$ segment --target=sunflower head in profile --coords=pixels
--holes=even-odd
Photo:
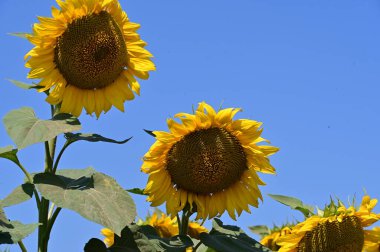
[[[264,246],[268,248],[273,251],[278,251],[280,247],[277,243],[277,242],[279,238],[284,236],[290,234],[294,225],[294,224],[289,223],[281,226],[275,226],[271,228],[270,228],[266,226],[259,225],[261,226],[252,226],[248,228],[254,233],[257,234],[261,237],[260,243]]]
[[[148,72],[156,68],[150,59],[152,55],[143,47],[147,44],[142,41],[136,31],[140,25],[131,22],[117,0],[57,0],[60,9],[52,8],[52,17],[38,17],[40,23],[34,24],[32,34],[27,35],[28,39],[35,47],[25,55],[26,67],[30,68],[28,78],[41,80],[38,84],[40,92],[50,90],[46,101],[53,105],[61,104],[61,112],[70,113],[76,116],[80,115],[83,107],[89,115],[94,113],[99,117],[102,111],[106,112],[113,106],[124,112],[124,101],[134,99],[134,93],[139,95],[140,87],[135,77],[145,79],[149,77]]]
[[[264,184],[258,176],[257,172],[274,174],[275,170],[270,163],[268,157],[279,150],[275,147],[257,144],[266,140],[261,137],[262,130],[260,122],[246,119],[233,120],[234,115],[241,109],[230,108],[224,109],[217,112],[208,104],[201,102],[194,114],[180,113],[174,116],[182,122],[171,119],[167,121],[170,132],[154,131],[156,141],[145,155],[142,171],[150,175],[145,190],[149,195],[147,200],[151,202],[151,206],[158,206],[166,202],[166,212],[173,217],[187,206],[192,212],[197,212],[197,219],[211,218],[222,214],[227,210],[232,219],[236,218],[235,211],[239,216],[243,210],[250,212],[249,205],[258,207],[258,198],[263,199],[258,186]]]
[[[349,206],[348,208],[340,201],[335,205],[333,201],[326,207],[324,211],[319,210],[319,213],[309,217],[304,221],[299,223],[291,229],[291,233],[278,239],[277,243],[280,247],[279,252],[359,252],[366,251],[366,245],[371,237],[364,228],[367,227],[380,220],[380,214],[377,214],[372,211],[377,203],[377,199],[372,199],[367,195],[363,197],[360,207]]]

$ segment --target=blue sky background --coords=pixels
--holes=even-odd
[[[252,214],[243,214],[236,223],[226,215],[222,218],[226,223],[239,225],[249,233],[247,226],[261,224],[281,224],[288,220],[301,219],[301,215],[270,199],[268,193],[296,196],[309,204],[323,206],[333,194],[346,201],[356,193],[361,199],[364,187],[372,197],[380,197],[379,178],[380,73],[379,69],[380,55],[380,2],[376,0],[297,0],[277,1],[273,0],[207,1],[143,1],[121,0],[122,5],[132,21],[142,24],[140,33],[153,54],[157,69],[148,81],[141,81],[141,96],[125,105],[126,113],[114,109],[97,119],[84,114],[80,117],[84,132],[92,132],[116,139],[133,138],[128,144],[120,145],[78,142],[70,147],[61,161],[61,168],[84,168],[89,166],[114,177],[124,188],[145,187],[147,176],[140,172],[141,158],[155,140],[141,129],[167,130],[166,119],[179,112],[191,112],[192,105],[204,100],[217,108],[223,101],[223,107],[240,107],[244,109],[236,118],[248,118],[264,122],[263,136],[282,149],[270,159],[277,170],[277,175],[260,175],[267,185],[261,188],[265,199],[258,209],[252,208]],[[50,7],[56,4],[51,0],[0,0],[0,33],[0,117],[4,116],[9,110],[27,106],[33,107],[40,118],[49,119],[49,107],[44,100],[44,94],[20,89],[9,83],[6,78],[26,81],[27,70],[24,66],[23,55],[33,47],[28,41],[6,34],[12,32],[30,32],[32,24],[37,21],[36,16],[51,16]],[[63,210],[53,229],[50,245],[50,251],[81,251],[86,241],[92,237],[102,237],[99,233],[102,227],[84,219],[70,210]],[[23,181],[23,174],[12,163],[0,159],[0,198],[4,197]],[[31,172],[43,170],[43,144],[37,144],[19,152],[20,159]],[[34,200],[5,209],[9,218],[27,223],[37,222],[37,214]],[[132,196],[136,200],[139,216],[145,217],[149,205],[142,196]],[[13,144],[2,126],[0,132],[0,147]],[[36,251],[36,232],[24,241],[30,251]],[[10,251],[19,251],[18,247],[12,246]]]

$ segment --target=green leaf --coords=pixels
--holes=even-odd
[[[217,251],[230,252],[240,251],[251,252],[267,252],[271,250],[263,246],[259,242],[248,236],[237,226],[223,225],[223,222],[216,218],[213,221],[213,229],[208,233],[200,233],[200,240],[207,246]]]
[[[12,161],[16,163],[20,162],[19,161],[17,155],[18,150],[17,149],[13,149],[13,146],[7,146],[5,147],[1,147],[0,150],[0,158],[4,158]]]
[[[261,236],[269,235],[271,231],[270,230],[266,225],[255,225],[257,226],[252,226],[248,227],[252,232]]]
[[[85,218],[109,228],[119,235],[124,227],[135,219],[136,215],[136,210],[134,202],[128,193],[118,185],[114,179],[104,174],[96,172],[91,168],[81,170],[59,170],[56,175],[48,173],[39,173],[34,176],[34,183],[42,196],[51,201],[58,207],[70,209],[78,213]]]
[[[26,225],[21,223],[17,221],[10,221],[7,219],[5,214],[2,208],[0,206],[0,244],[12,244],[16,243],[20,241],[30,234],[37,228],[39,224],[28,224]]]
[[[312,206],[306,205],[300,200],[296,198],[282,195],[278,195],[268,194],[271,198],[285,205],[289,206],[293,209],[297,210],[303,213],[305,217],[309,217],[309,216],[313,215],[313,211],[314,209]]]
[[[91,238],[86,244],[84,248],[84,251],[87,252],[108,252],[106,245],[99,239],[95,238]]]
[[[27,83],[15,80],[9,79],[7,80],[9,81],[16,86],[23,89],[27,90],[32,89],[37,89],[41,87],[37,85],[31,85]]]
[[[32,108],[28,107],[22,107],[24,108],[10,111],[3,119],[4,124],[8,134],[16,144],[19,150],[36,143],[47,141],[63,133],[80,130],[81,126],[79,120],[70,114],[58,114],[50,120],[42,120],[37,118]]]
[[[31,35],[29,33],[17,32],[13,33],[7,33],[10,35],[22,38],[27,38],[28,35]]]
[[[66,139],[73,142],[82,140],[92,142],[106,142],[119,144],[123,144],[129,141],[132,137],[129,138],[121,141],[119,141],[104,137],[98,134],[94,134],[72,133],[66,133],[65,135]]]
[[[148,130],[144,129],[145,132],[154,137],[156,137],[156,136],[153,132],[153,131]]]
[[[134,194],[142,195],[146,195],[148,194],[144,193],[144,189],[138,188],[131,188],[133,189],[129,189],[125,190],[127,191]]]
[[[32,198],[33,195],[34,185],[30,183],[25,183],[15,188],[7,197],[0,201],[0,206],[2,207],[6,207],[18,204],[26,201]]]

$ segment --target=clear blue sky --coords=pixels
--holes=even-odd
[[[247,229],[247,225],[282,223],[288,220],[301,219],[301,215],[271,200],[266,194],[271,193],[295,196],[310,204],[323,206],[333,194],[345,200],[355,194],[362,196],[364,187],[373,197],[380,197],[379,179],[380,71],[380,2],[376,0],[302,0],[178,1],[173,0],[161,1],[121,0],[122,5],[132,21],[142,24],[140,33],[153,54],[157,69],[148,81],[141,81],[142,96],[126,104],[126,113],[113,109],[98,120],[83,114],[80,119],[83,125],[83,132],[95,132],[115,139],[134,138],[126,145],[75,143],[66,153],[61,163],[61,168],[83,168],[90,166],[114,177],[124,188],[145,187],[147,176],[140,172],[141,158],[155,140],[141,129],[166,130],[166,119],[178,112],[191,112],[192,105],[204,100],[214,106],[241,107],[244,111],[237,116],[265,122],[263,136],[282,149],[270,159],[277,170],[277,176],[261,175],[267,186],[261,188],[264,195],[264,203],[250,214],[243,214],[235,224]],[[10,32],[30,32],[37,15],[50,16],[50,7],[55,4],[53,0],[0,0],[0,7],[0,117],[4,116],[9,110],[27,106],[33,107],[40,118],[49,118],[49,107],[44,101],[44,94],[22,90],[7,82],[7,78],[25,81],[28,70],[24,67],[23,55],[33,47],[28,41],[6,34]],[[81,251],[86,241],[92,237],[101,238],[99,225],[89,222],[70,210],[63,210],[53,230],[50,245],[51,251]],[[0,199],[23,181],[23,174],[10,162],[0,159]],[[20,158],[31,171],[40,171],[43,166],[43,146],[38,144],[19,152]],[[29,223],[38,221],[33,200],[24,204],[5,209],[9,218]],[[145,217],[148,207],[144,197],[133,196],[136,201],[139,215]],[[2,126],[0,132],[0,146],[13,144]],[[36,232],[25,240],[26,246],[35,252]],[[224,215],[223,220],[231,225],[235,222]],[[15,245],[11,251],[19,251]]]

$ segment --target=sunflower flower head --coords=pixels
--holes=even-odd
[[[124,101],[134,99],[134,93],[139,95],[140,87],[135,77],[147,79],[151,70],[156,70],[150,59],[152,55],[143,47],[147,44],[142,41],[136,31],[141,25],[131,22],[117,0],[57,0],[60,9],[52,7],[52,17],[38,17],[39,23],[34,24],[32,33],[26,37],[35,47],[25,55],[26,67],[31,68],[27,78],[40,79],[38,86],[40,92],[50,90],[46,101],[53,105],[61,104],[61,112],[68,113],[79,116],[83,108],[90,114],[95,113],[98,118],[102,111],[106,112],[113,106],[124,112]]]
[[[277,147],[257,144],[266,140],[261,137],[262,130],[260,122],[246,119],[233,120],[234,115],[241,109],[231,108],[223,109],[217,112],[205,102],[201,102],[194,114],[180,113],[174,116],[180,120],[179,122],[169,118],[167,122],[170,132],[156,131],[152,132],[156,137],[156,141],[145,155],[142,171],[149,174],[148,182],[145,191],[150,196],[146,199],[151,202],[151,206],[158,206],[166,202],[167,213],[173,217],[187,206],[192,211],[197,213],[196,219],[203,219],[222,215],[227,210],[232,219],[236,219],[235,210],[239,216],[243,210],[249,212],[249,205],[258,207],[258,199],[263,199],[258,186],[264,184],[257,174],[259,172],[274,174],[275,170],[269,161],[268,157],[278,151]]]
[[[266,233],[261,233],[261,239],[260,243],[273,251],[277,251],[281,247],[279,246],[278,246],[277,242],[279,238],[284,236],[290,234],[292,230],[292,224],[288,224],[281,227],[276,226],[271,229],[268,228],[268,232]]]
[[[304,221],[299,223],[293,228],[291,233],[279,238],[277,243],[280,247],[279,252],[307,252],[311,251],[328,252],[362,252],[367,242],[368,237],[365,228],[380,220],[380,214],[373,213],[372,211],[377,202],[377,199],[372,199],[367,195],[363,197],[360,207],[356,207],[352,205],[347,207],[339,200],[337,204],[331,203],[324,210],[320,210],[317,214],[309,217]]]
[[[161,215],[159,218],[157,213],[153,213],[153,215],[149,218],[147,220],[148,225],[149,225],[155,228],[160,237],[165,238],[170,238],[176,235],[178,235],[179,231],[177,222],[176,218],[172,219],[164,214],[165,213],[161,213]]]

